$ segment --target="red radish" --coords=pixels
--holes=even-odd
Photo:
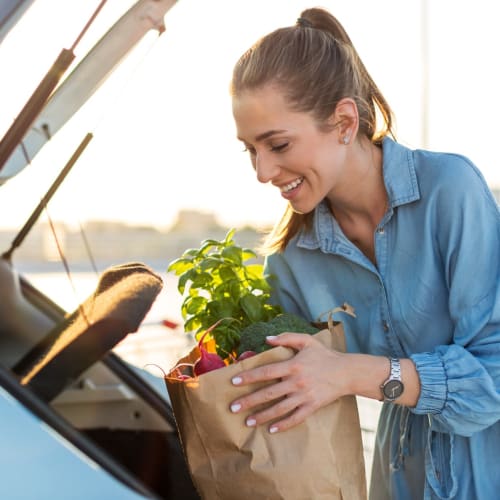
[[[195,362],[194,367],[194,374],[198,376],[204,373],[220,368],[227,366],[224,361],[218,354],[214,353],[209,353],[203,346],[203,338],[221,322],[219,321],[205,332],[198,342],[198,347],[200,351],[200,358]]]
[[[194,373],[198,376],[202,374],[216,369],[221,368],[226,366],[224,362],[220,356],[214,353],[209,353],[201,346],[199,346],[201,356],[194,365]]]
[[[255,351],[248,350],[246,351],[245,351],[238,356],[237,361],[241,361],[245,359],[249,358],[257,354]]]

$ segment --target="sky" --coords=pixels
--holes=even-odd
[[[269,226],[282,214],[285,204],[276,188],[258,183],[242,146],[236,139],[228,88],[232,67],[240,55],[261,36],[276,28],[293,24],[303,8],[321,6],[328,8],[343,23],[362,59],[395,112],[397,139],[405,145],[461,153],[472,159],[492,187],[500,187],[500,172],[497,148],[500,71],[497,61],[500,36],[494,11],[495,3],[488,0],[442,0],[435,2],[420,0],[363,0],[314,2],[307,0],[180,0],[165,16],[166,32],[160,36],[152,32],[82,110],[47,144],[29,166],[0,188],[0,228],[20,228],[87,132],[93,132],[94,138],[48,206],[51,219],[77,225],[88,220],[103,219],[168,228],[182,208],[214,213],[221,224],[237,227],[247,224]],[[0,47],[0,133],[4,133],[62,48],[69,48],[99,0],[37,0],[19,27],[8,35]],[[75,55],[80,56],[93,38],[131,0],[109,0],[92,28],[77,47]],[[422,6],[427,5],[427,37],[423,39]],[[427,47],[427,57],[423,58],[423,47]]]

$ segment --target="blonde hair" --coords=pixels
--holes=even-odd
[[[278,29],[263,37],[241,56],[234,67],[230,89],[231,95],[235,97],[244,91],[257,89],[271,83],[284,91],[287,100],[293,110],[311,113],[321,128],[326,129],[326,124],[341,99],[348,97],[355,101],[359,115],[359,132],[373,142],[380,142],[383,137],[389,134],[393,136],[393,116],[391,108],[367,71],[344,28],[332,14],[322,8],[311,8],[302,11],[296,25]],[[263,248],[265,254],[283,250],[291,239],[302,227],[311,225],[313,212],[305,214],[295,213],[289,205],[281,219],[269,235]],[[381,116],[382,126],[377,131],[377,113]]]

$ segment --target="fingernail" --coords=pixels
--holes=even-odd
[[[252,427],[256,425],[256,420],[253,418],[249,418],[246,420],[246,424],[248,427]]]
[[[274,335],[270,335],[272,336],[266,336],[266,340],[274,340],[278,337]]]
[[[237,403],[233,403],[230,408],[233,413],[237,413],[241,408],[241,404]]]
[[[277,426],[271,426],[269,429],[269,433],[273,434],[274,433],[278,432],[278,430],[279,430]]]
[[[237,385],[241,384],[242,380],[242,378],[238,376],[236,376],[232,378],[232,383],[233,385]]]

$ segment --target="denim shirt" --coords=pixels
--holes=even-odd
[[[355,308],[356,319],[346,315],[335,318],[343,323],[348,351],[412,359],[420,377],[421,393],[416,407],[408,408],[384,402],[379,422],[370,493],[371,499],[498,499],[500,484],[497,461],[500,450],[500,210],[480,172],[466,157],[452,154],[409,149],[386,137],[383,142],[383,176],[389,199],[389,208],[374,233],[376,266],[346,237],[324,202],[316,206],[312,228],[298,232],[283,252],[270,255],[265,264],[273,290],[273,301],[310,320],[324,319],[324,313],[346,302]]]

